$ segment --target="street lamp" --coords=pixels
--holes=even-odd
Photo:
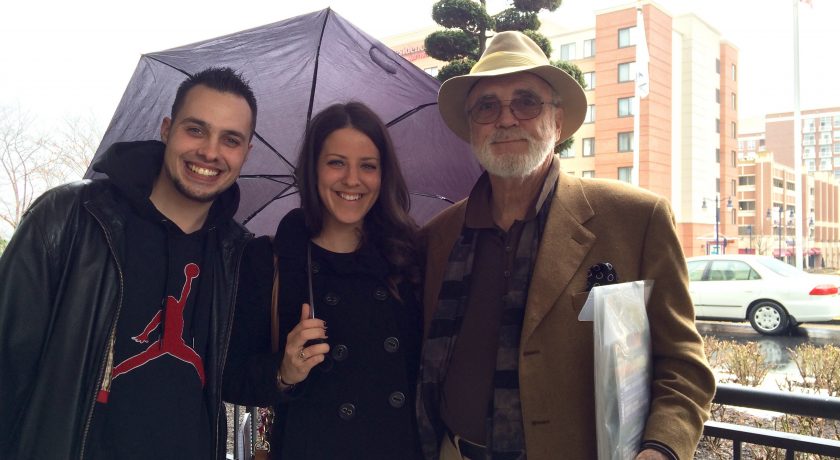
[[[777,208],[779,217],[778,218],[779,240],[779,259],[784,261],[784,257],[782,255],[782,235],[783,225],[786,231],[786,223],[783,219],[784,206],[782,205]],[[771,209],[768,208],[766,215],[768,219],[772,219],[772,214]],[[795,217],[793,209],[790,209],[789,214],[790,219],[793,220]]]
[[[715,196],[715,241],[716,254],[720,250],[719,235],[720,213],[720,207],[719,198],[717,194]],[[728,197],[727,202],[727,209],[730,210],[734,207],[733,206],[731,197]],[[705,210],[707,209],[706,198],[703,198],[701,209]],[[725,254],[725,243],[724,245],[723,253]]]
[[[749,242],[749,253],[751,254],[755,253],[753,251],[753,228],[752,224],[748,224]]]

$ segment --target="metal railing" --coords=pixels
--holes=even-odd
[[[840,398],[753,389],[733,384],[719,384],[713,402],[722,405],[774,411],[787,414],[822,418],[832,420],[840,420]],[[704,430],[704,436],[733,440],[733,460],[740,460],[742,456],[742,447],[744,443],[785,449],[785,459],[794,460],[794,453],[808,453],[836,457],[840,458],[840,441],[724,422],[707,421]],[[257,429],[252,422],[256,415],[253,408],[248,408],[242,420],[238,418],[239,406],[234,406],[234,453],[232,458],[236,460],[250,460]]]
[[[822,418],[832,420],[840,420],[840,398],[753,389],[731,384],[719,384],[713,402],[718,404],[779,412],[787,414]],[[792,460],[795,453],[808,453],[836,457],[840,457],[840,441],[723,422],[709,421],[705,423],[704,436],[733,440],[733,460],[741,460],[743,443],[780,448],[785,450],[785,458]]]

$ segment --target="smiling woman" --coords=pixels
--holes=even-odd
[[[265,238],[259,238],[247,248],[240,277],[240,295],[225,375],[228,399],[248,404],[273,405],[276,416],[271,435],[272,456],[281,453],[282,458],[331,459],[353,459],[364,453],[365,459],[417,459],[420,453],[414,423],[414,399],[420,348],[419,259],[415,225],[408,215],[408,194],[388,132],[378,116],[361,103],[335,104],[313,117],[307,129],[296,170],[302,206],[284,217],[278,227],[273,246],[277,259],[279,286],[276,308],[279,312],[279,353],[271,355],[265,343],[255,345],[256,331],[265,331],[265,305],[272,296],[272,248]]]

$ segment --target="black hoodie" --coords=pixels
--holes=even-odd
[[[156,209],[149,198],[162,164],[165,146],[157,140],[115,144],[94,166],[94,170],[106,174],[131,206],[126,217],[124,279],[124,304],[116,325],[110,388],[100,392],[94,412],[90,458],[168,458],[176,454],[182,458],[212,458],[212,422],[208,414],[213,403],[205,395],[204,362],[208,345],[212,272],[204,267],[204,260],[213,260],[213,251],[217,250],[215,225],[234,216],[238,201],[238,190],[235,185],[216,199],[202,229],[187,235]]]

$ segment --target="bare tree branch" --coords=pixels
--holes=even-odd
[[[64,128],[58,133],[59,139],[54,139],[36,130],[33,117],[18,108],[0,106],[0,223],[4,223],[14,231],[23,214],[38,196],[49,188],[69,180],[81,178],[94,153],[100,137],[92,118],[87,120],[73,119],[66,120]]]

